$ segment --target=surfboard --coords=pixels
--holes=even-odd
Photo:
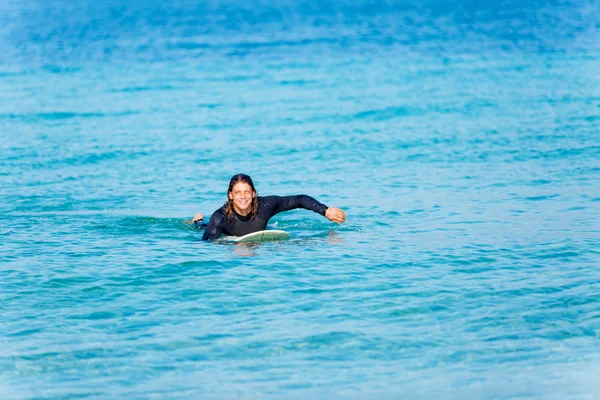
[[[238,242],[252,242],[275,241],[289,239],[291,235],[289,233],[282,230],[264,230],[255,232],[242,236],[237,237],[235,236],[227,236],[225,239],[229,241]]]

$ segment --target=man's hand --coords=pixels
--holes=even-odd
[[[345,222],[346,218],[346,215],[344,211],[338,208],[333,207],[329,207],[326,211],[325,213],[325,217],[329,219],[331,221],[336,223],[340,223]]]
[[[193,223],[199,221],[203,220],[203,214],[199,213],[197,214],[196,214],[192,220]]]

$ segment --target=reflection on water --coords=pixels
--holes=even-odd
[[[234,253],[237,257],[253,257],[256,255],[255,250],[261,246],[261,243],[236,243],[232,245]]]
[[[337,232],[333,230],[330,230],[327,234],[327,243],[330,244],[334,245],[335,244],[339,244],[343,243],[343,237]]]

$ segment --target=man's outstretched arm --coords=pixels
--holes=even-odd
[[[307,195],[298,195],[294,196],[268,196],[264,198],[267,203],[271,203],[273,212],[272,216],[280,212],[286,211],[299,208],[302,208],[316,212],[328,218],[330,221],[338,223],[345,222],[346,218],[345,212],[339,208],[329,207],[319,202],[315,199]]]

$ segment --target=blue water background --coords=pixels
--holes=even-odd
[[[438,398],[555,398],[592,399],[600,396],[600,6],[596,1],[467,1],[247,2],[131,1],[1,0],[0,5],[0,397],[4,399],[55,398],[359,399]],[[269,225],[292,233],[291,241],[246,246],[202,243],[201,234],[183,221],[197,212],[209,214],[223,203],[229,177],[238,171],[252,175],[260,195],[305,193],[348,212],[348,223],[338,226],[307,210],[279,214]]]

